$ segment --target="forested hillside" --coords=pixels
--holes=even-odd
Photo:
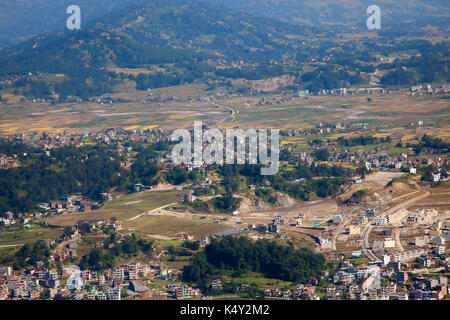
[[[325,265],[325,260],[323,256],[317,255],[306,248],[296,249],[292,246],[281,245],[272,240],[263,239],[255,242],[247,238],[243,237],[237,238],[229,236],[211,242],[211,244],[207,245],[204,252],[197,255],[193,260],[191,266],[186,266],[183,271],[183,276],[186,281],[204,283],[211,276],[216,275],[220,275],[223,270],[233,270],[237,276],[249,272],[258,272],[264,274],[265,277],[290,281],[305,282],[311,277],[319,276]]]
[[[276,1],[268,0],[207,0],[207,1],[252,14],[258,16],[276,19],[291,23],[313,26],[332,26],[344,32],[354,29],[366,30],[366,10],[369,5],[377,4],[381,9],[382,15],[382,28],[389,32],[393,32],[407,34],[422,33],[421,28],[428,25],[439,26],[441,32],[448,32],[448,16],[450,12],[447,0],[400,0],[396,1],[386,0],[380,0],[376,2],[365,0],[280,0]]]
[[[376,73],[382,85],[410,85],[414,83],[444,82],[449,80],[448,63],[449,43],[396,37],[382,30],[369,37],[359,39],[343,40],[347,35],[338,28],[322,27],[306,27],[253,16],[246,13],[195,0],[176,0],[172,1],[152,0],[109,13],[77,31],[64,31],[39,36],[4,50],[0,55],[0,99],[2,90],[30,99],[41,98],[55,102],[85,100],[113,91],[115,86],[126,80],[135,81],[138,91],[196,82],[213,83],[226,83],[231,87],[229,80],[237,79],[256,80],[285,75],[293,76],[294,80],[291,89],[307,89],[313,92],[344,87],[366,85]],[[142,68],[148,71],[137,74],[126,74],[114,71],[119,68]],[[388,63],[379,63],[379,55],[397,57]]]
[[[81,9],[82,26],[85,27],[89,26],[91,22],[115,10],[119,10],[130,6],[136,4],[145,2],[147,0],[129,0],[125,1],[117,0],[77,0],[75,4],[73,0],[3,0],[0,4],[0,49],[16,44],[35,36],[45,33],[63,30],[66,26],[66,21],[69,16],[66,12],[67,7],[74,4],[79,5]]]

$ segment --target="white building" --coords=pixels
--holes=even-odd
[[[433,182],[437,182],[440,181],[441,177],[441,174],[440,173],[434,174],[434,173],[432,174]]]
[[[342,214],[336,214],[335,216],[334,214],[333,223],[338,224],[343,222],[344,220],[344,218]]]
[[[415,246],[420,247],[424,247],[426,243],[424,238],[422,237],[416,237],[415,240]]]
[[[332,247],[332,242],[329,240],[331,239],[319,237],[320,244],[323,249],[331,249]]]
[[[384,241],[383,246],[384,244],[384,248],[395,248],[396,246],[395,240],[394,240],[391,238],[386,238]]]
[[[108,291],[108,299],[111,300],[121,300],[121,294],[120,287],[116,287],[114,288],[110,288]]]
[[[0,276],[11,276],[12,272],[12,268],[9,266],[4,266],[6,267],[0,266]]]
[[[381,217],[377,217],[374,222],[375,222],[375,225],[380,226],[386,226],[388,223],[388,219],[385,217],[379,216]]]
[[[443,255],[445,252],[445,246],[437,246],[433,248],[433,250],[434,254]]]
[[[348,234],[353,235],[361,234],[361,225],[359,224],[351,224],[347,229]]]
[[[66,270],[70,275],[68,279],[66,284],[68,289],[71,290],[75,289],[76,290],[80,290],[83,286],[83,281],[81,277],[81,271],[79,267],[74,265],[69,267]]]
[[[406,293],[397,293],[398,300],[400,300],[404,301],[409,299],[408,294]]]
[[[404,209],[400,209],[389,215],[388,220],[390,224],[398,224],[402,222],[408,216],[409,212],[408,210]]]

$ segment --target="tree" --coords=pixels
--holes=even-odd
[[[50,291],[46,288],[44,288],[40,293],[40,300],[46,300],[50,299]]]
[[[64,228],[63,237],[68,238],[73,234],[72,227],[66,227]]]
[[[361,179],[365,179],[366,174],[368,171],[366,166],[365,165],[361,165],[361,166],[357,168],[357,172],[361,177]]]
[[[317,149],[313,152],[313,156],[314,156],[320,161],[326,161],[328,160],[330,156],[330,152],[325,148],[320,148],[322,149]]]
[[[263,273],[265,277],[279,279],[287,281],[305,281],[313,276],[318,276],[325,267],[325,260],[323,256],[314,254],[311,250],[304,248],[296,249],[292,246],[281,245],[272,240],[265,239],[261,240],[253,241],[245,237],[237,237],[226,236],[212,242],[205,247],[205,251],[198,254],[194,257],[190,266],[186,266],[183,270],[183,276],[184,280],[192,282],[205,282],[208,277],[213,275],[222,273],[221,269],[230,270],[237,276],[249,271],[258,272]]]
[[[434,169],[432,165],[428,165],[424,170],[421,179],[423,181],[433,181],[433,177]]]
[[[191,250],[198,250],[200,247],[200,243],[197,241],[185,241],[182,246],[187,248]]]

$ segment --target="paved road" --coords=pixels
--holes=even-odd
[[[365,256],[369,258],[372,261],[376,261],[380,260],[378,258],[373,252],[370,248],[369,241],[369,236],[373,227],[373,226],[369,224],[369,225],[366,226],[362,234],[363,238],[363,243],[362,250]]]
[[[176,202],[174,203],[166,204],[166,205],[153,209],[149,211],[147,211],[138,215],[127,220],[124,221],[126,222],[131,221],[137,219],[142,216],[145,215],[150,212],[154,212],[159,211],[165,208],[165,207],[178,204],[178,202]]]
[[[404,252],[404,249],[401,243],[400,238],[400,229],[397,227],[396,227],[394,232],[395,236],[395,240],[397,249],[401,252]]]
[[[236,111],[232,108],[227,106],[223,106],[216,103],[217,102],[212,101],[211,103],[217,107],[224,108],[230,111],[231,113],[231,121],[232,123],[235,119]],[[218,122],[217,124],[220,125],[228,119],[230,117],[226,117]]]

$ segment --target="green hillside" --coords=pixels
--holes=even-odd
[[[113,91],[114,86],[126,80],[135,81],[138,91],[201,81],[209,84],[218,82],[230,86],[229,80],[241,78],[249,80],[264,79],[281,75],[290,75],[296,79],[290,89],[308,89],[315,92],[324,89],[331,89],[368,83],[376,69],[383,71],[382,85],[409,85],[415,83],[448,81],[448,43],[436,43],[410,38],[398,38],[383,31],[355,36],[351,33],[341,33],[338,28],[306,27],[254,16],[204,2],[193,0],[153,0],[110,13],[103,17],[92,21],[89,26],[78,31],[64,31],[41,35],[4,50],[0,55],[0,96],[3,90],[31,99],[36,98],[50,98],[54,101],[73,101],[79,98],[84,100]],[[118,68],[138,68],[148,71],[137,75],[114,72]],[[388,56],[393,55],[403,57],[388,63],[378,64],[379,55]]]
[[[78,0],[75,2],[71,0],[4,0],[0,2],[0,49],[19,43],[32,37],[45,33],[62,30],[66,27],[66,21],[69,15],[65,13],[68,6],[74,4],[79,5],[81,9],[82,26],[86,27],[94,20],[115,10],[119,10],[139,3],[145,2],[147,0],[129,0],[125,1],[117,0]]]
[[[449,2],[445,0],[399,0],[395,1],[387,0],[372,1],[366,0],[267,0],[207,0],[207,1],[252,14],[256,16],[271,18],[286,22],[314,26],[334,26],[347,33],[350,29],[365,30],[367,17],[366,10],[369,5],[377,4],[380,8],[382,17],[382,29],[387,32],[407,34],[418,34],[423,33],[422,27],[432,26],[439,27],[443,34],[449,31],[448,21],[450,14]]]

